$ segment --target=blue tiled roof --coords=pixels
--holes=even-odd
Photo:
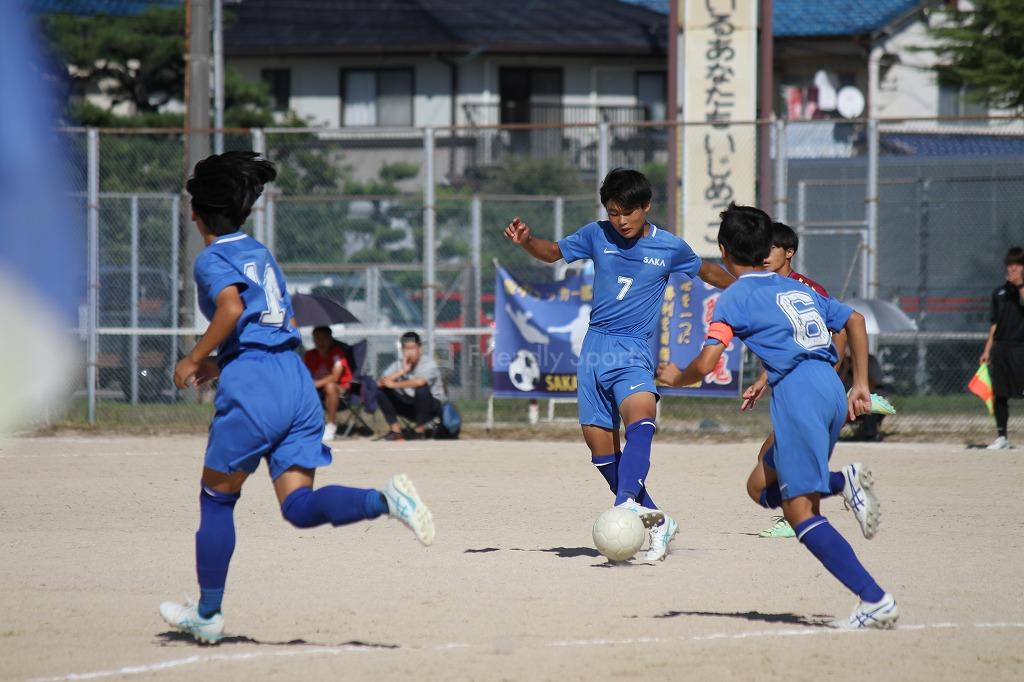
[[[33,13],[48,14],[54,13],[84,15],[136,15],[151,7],[164,7],[180,5],[183,0],[28,0],[28,6]]]
[[[773,33],[778,37],[859,35],[880,29],[899,17],[924,3],[920,0],[773,0]],[[632,4],[636,4],[667,13],[669,0],[622,0]]]
[[[1015,137],[999,135],[964,134],[904,133],[881,133],[880,138],[881,153],[900,156],[944,156],[953,157],[976,156],[1024,156],[1024,135]]]

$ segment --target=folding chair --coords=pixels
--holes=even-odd
[[[344,352],[352,373],[353,380],[350,386],[341,397],[339,408],[339,413],[344,412],[344,423],[339,425],[343,436],[349,436],[354,430],[358,429],[366,435],[373,435],[374,430],[367,422],[364,415],[366,414],[361,396],[362,384],[362,370],[366,359],[368,343],[366,338],[351,345],[339,341],[335,342]]]

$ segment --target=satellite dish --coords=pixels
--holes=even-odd
[[[860,90],[853,86],[845,86],[839,90],[837,97],[837,109],[840,115],[844,118],[850,119],[860,117],[863,113],[865,109],[865,99]]]

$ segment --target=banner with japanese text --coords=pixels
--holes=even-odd
[[[546,398],[557,397],[574,397],[576,393],[576,366],[588,328],[593,294],[593,276],[589,274],[570,275],[564,280],[548,283],[528,283],[519,281],[500,266],[497,271],[495,306],[496,333],[492,366],[494,395],[501,397]],[[700,352],[719,291],[698,280],[690,280],[680,275],[672,275],[666,288],[657,332],[651,341],[655,363],[673,361],[683,367]],[[734,397],[739,393],[739,370],[741,355],[737,341],[732,343],[716,369],[698,386],[681,389],[658,388],[663,395],[710,395]]]
[[[717,235],[720,213],[732,201],[749,205],[755,203],[756,155],[756,126],[750,123],[756,119],[757,73],[757,0],[673,0],[681,3],[680,14],[683,31],[682,87],[680,92],[683,120],[690,125],[684,125],[682,139],[682,230],[678,232],[701,257],[718,257]]]

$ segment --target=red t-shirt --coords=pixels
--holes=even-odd
[[[810,287],[821,296],[828,298],[829,294],[825,288],[813,280],[799,273],[792,271],[788,277],[800,282]]]
[[[330,349],[326,357],[320,354],[318,350],[314,348],[306,352],[304,356],[304,363],[315,381],[330,374],[337,363],[342,363],[342,369],[338,384],[344,389],[348,389],[352,382],[352,373],[344,353],[341,348],[335,346]]]

